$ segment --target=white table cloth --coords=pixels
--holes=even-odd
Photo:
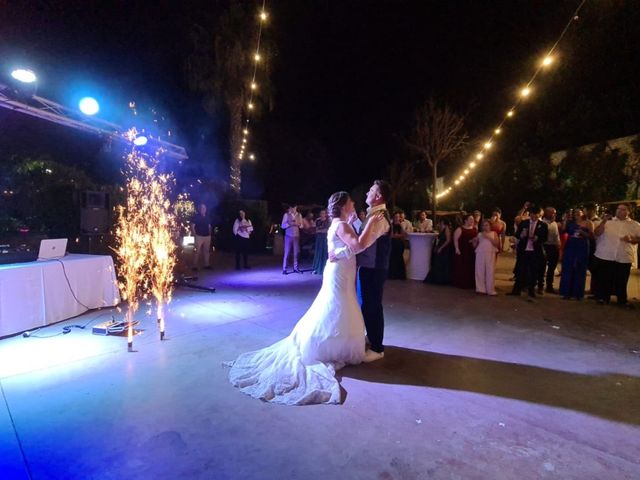
[[[431,257],[433,244],[438,235],[434,233],[409,233],[408,238],[410,245],[410,256],[407,268],[407,278],[415,280],[424,280],[430,269]]]
[[[57,261],[53,260],[14,264],[0,265],[0,337],[40,327],[79,315],[90,309],[117,305],[120,301],[113,261],[111,256],[70,254]],[[69,282],[65,278],[63,267],[60,262],[63,262]],[[83,305],[77,302],[73,293]]]

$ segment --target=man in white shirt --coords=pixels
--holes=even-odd
[[[406,219],[405,213],[403,211],[399,211],[401,218],[400,217],[401,222],[401,226],[405,233],[412,233],[413,231],[413,227],[410,221]]]
[[[290,207],[283,217],[281,224],[281,226],[285,232],[284,258],[283,259],[283,274],[287,274],[287,266],[290,253],[293,252],[293,256],[294,272],[301,273],[298,263],[300,247],[300,230],[303,225],[301,214],[297,210],[297,206],[294,205]]]
[[[622,306],[627,306],[627,285],[634,257],[637,253],[635,245],[640,242],[640,224],[629,217],[630,210],[628,204],[621,204],[617,206],[615,218],[605,214],[600,224],[594,231],[597,241],[595,255],[596,292],[594,292],[598,303],[609,303],[611,295],[617,296],[617,303]]]
[[[433,221],[427,217],[427,214],[424,210],[419,213],[418,221],[416,222],[415,229],[416,232],[422,233],[433,232]]]

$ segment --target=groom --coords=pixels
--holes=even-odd
[[[391,220],[386,207],[386,203],[391,194],[391,186],[385,181],[376,179],[367,194],[366,202],[369,206],[363,227],[371,216],[382,211],[387,221],[378,223],[374,233],[375,242],[368,248],[357,255],[358,275],[358,292],[370,347],[366,352],[363,361],[367,363],[381,359],[384,355],[383,337],[384,333],[384,318],[382,302],[384,282],[387,278],[391,248]]]

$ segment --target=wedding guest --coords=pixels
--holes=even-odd
[[[245,269],[250,269],[248,262],[249,239],[253,231],[253,227],[251,220],[247,219],[245,210],[239,210],[238,215],[233,226],[233,233],[235,237],[236,265],[236,270],[241,270],[241,256],[243,261],[243,265]]]
[[[593,236],[593,223],[585,218],[581,209],[573,209],[561,227],[562,231],[568,233],[568,238],[565,246],[562,263],[562,270],[560,284],[560,294],[563,299],[575,298],[581,301],[584,295],[589,254],[589,246],[590,240]]]
[[[481,212],[478,210],[474,210],[472,214],[474,219],[474,225],[476,229],[480,230],[480,227],[483,220],[483,216]]]
[[[536,297],[535,289],[538,272],[541,262],[544,262],[544,251],[543,247],[544,243],[547,239],[548,231],[547,226],[544,222],[540,221],[540,209],[536,207],[530,206],[528,212],[529,218],[520,222],[516,231],[515,236],[517,240],[517,268],[515,282],[512,292],[508,295],[513,295],[520,296],[522,289],[526,288],[530,297]]]
[[[316,230],[316,226],[313,211],[309,210],[303,219],[302,230],[305,234],[311,236],[315,235]]]
[[[313,269],[313,273],[317,275],[322,275],[324,271],[328,256],[327,234],[331,221],[328,217],[326,209],[319,212],[319,217],[315,223],[316,232],[315,243]]]
[[[406,217],[404,211],[399,211],[400,217],[400,223],[404,232],[407,234],[413,232],[413,227],[410,221],[406,219]]]
[[[297,210],[297,206],[288,207],[288,211],[284,215],[281,223],[281,227],[285,232],[284,241],[285,239],[283,263],[283,274],[287,273],[288,260],[291,253],[293,255],[293,264],[294,272],[301,273],[299,269],[300,235],[300,230],[303,224],[301,215]]]
[[[595,255],[597,239],[595,235],[590,239],[589,260],[588,270],[591,274],[590,281],[590,290],[591,296],[588,298],[596,299],[594,294],[598,287],[596,286],[597,276],[594,272],[595,268]],[[597,208],[595,204],[591,203],[585,206],[585,217],[592,222],[594,230],[598,227],[601,221],[597,214]]]
[[[204,203],[199,205],[199,210],[197,215],[193,218],[191,227],[195,240],[195,254],[193,266],[193,270],[198,270],[200,258],[202,255],[204,262],[204,269],[211,269],[210,262],[211,239],[212,229],[211,221],[207,211],[206,205]]]
[[[496,295],[494,278],[495,276],[496,254],[498,252],[499,238],[495,231],[491,231],[491,224],[489,220],[484,220],[481,224],[482,231],[473,239],[473,243],[475,250],[475,276],[476,292],[493,296]]]
[[[635,253],[635,247],[640,241],[640,224],[629,217],[630,207],[626,204],[618,204],[615,216],[605,215],[600,224],[595,230],[595,235],[598,239],[595,255],[596,262],[597,286],[596,297],[599,303],[608,303],[612,294],[617,297],[617,303],[622,306],[628,306],[627,291],[627,285]]]
[[[427,217],[427,211],[419,211],[418,219],[415,225],[415,231],[421,233],[427,233],[433,231],[433,221]]]
[[[475,253],[473,245],[473,240],[478,234],[477,228],[475,227],[473,215],[469,214],[464,217],[464,221],[463,225],[455,230],[453,237],[454,250],[452,276],[452,285],[465,289],[475,289]]]
[[[405,264],[403,255],[405,247],[405,241],[407,234],[402,224],[402,216],[400,212],[396,212],[393,217],[392,230],[391,250],[389,264],[389,268],[388,279],[406,279],[406,275]]]
[[[360,234],[362,231],[363,226],[365,222],[367,214],[365,210],[361,210],[359,211],[358,212],[357,217],[352,224],[356,233]]]
[[[514,230],[518,230],[517,229],[521,221],[529,219],[529,209],[532,205],[530,201],[525,201],[522,208],[518,211],[514,219]]]
[[[558,223],[555,221],[556,215],[556,209],[552,207],[547,207],[544,211],[544,215],[542,221],[547,224],[548,233],[547,240],[543,246],[545,254],[546,260],[542,265],[539,273],[538,282],[538,287],[543,288],[546,273],[546,286],[545,291],[548,293],[557,293],[553,287],[555,272],[558,264],[560,253],[560,245],[561,243]]]
[[[315,233],[316,229],[314,215],[310,209],[303,217],[302,227],[300,234],[300,253],[301,257],[306,258],[311,255],[311,251],[315,244]]]
[[[451,281],[451,266],[453,251],[453,237],[450,219],[442,218],[439,223],[438,230],[439,234],[433,251],[431,267],[427,276],[423,282],[441,285],[448,285]]]
[[[491,226],[491,230],[495,232],[499,240],[498,253],[503,252],[506,235],[506,223],[501,219],[502,212],[499,207],[495,207],[492,211],[492,213],[489,221]]]

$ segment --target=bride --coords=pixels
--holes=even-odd
[[[341,260],[328,263],[324,272],[322,286],[310,308],[298,322],[289,336],[270,346],[260,350],[242,354],[235,361],[228,364],[231,368],[229,375],[230,382],[247,394],[266,401],[289,405],[299,405],[321,403],[340,403],[340,388],[334,372],[347,364],[359,364],[365,355],[365,330],[363,318],[356,294],[356,263],[355,254],[365,249],[373,243],[376,224],[386,219],[381,215],[371,216],[359,238],[347,220],[355,213],[354,204],[347,192],[336,192],[329,198],[328,212],[332,220],[328,233],[328,251],[335,251]]]

